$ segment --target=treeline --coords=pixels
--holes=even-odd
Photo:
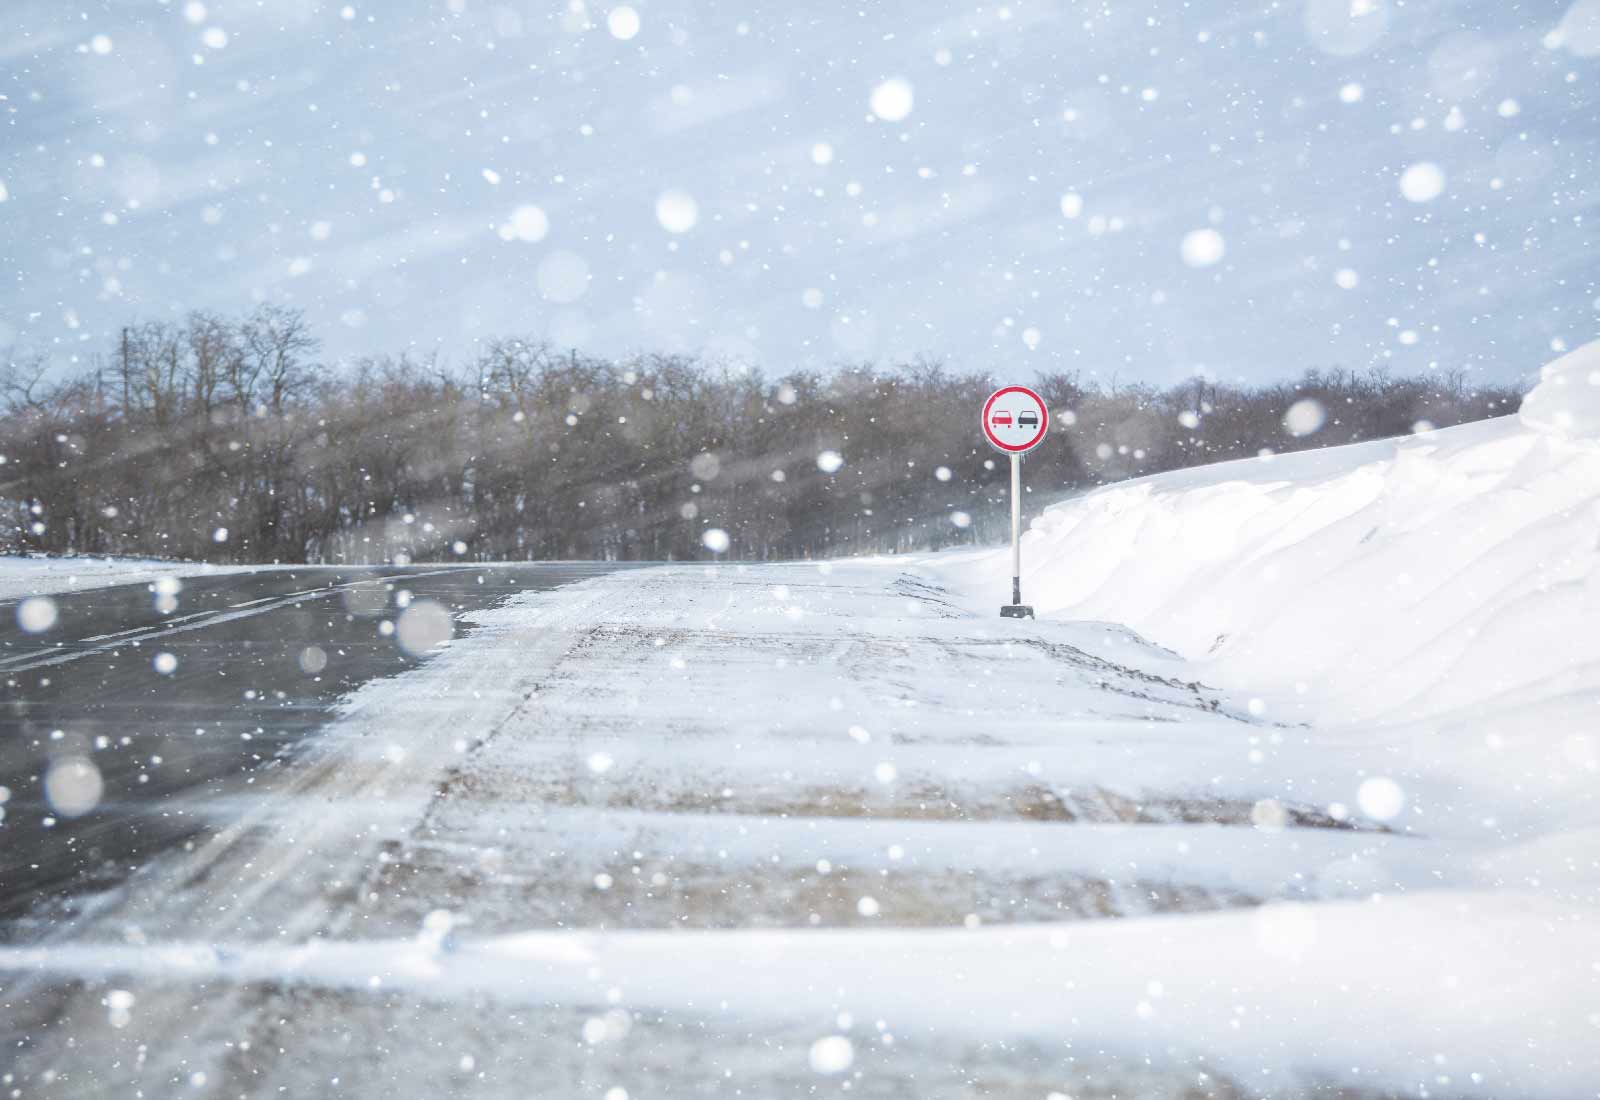
[[[708,557],[727,535],[726,557],[777,559],[928,549],[1002,538],[1008,526],[1006,461],[980,441],[977,412],[997,379],[928,362],[771,376],[683,356],[648,355],[617,362],[558,350],[532,340],[503,339],[458,368],[408,356],[370,358],[336,369],[318,363],[319,343],[297,311],[265,306],[237,319],[204,313],[128,328],[102,359],[71,378],[47,371],[42,357],[10,356],[0,380],[0,552],[142,555],[205,560],[370,563],[409,559],[679,559]],[[1077,489],[1178,467],[1401,434],[1424,422],[1441,427],[1514,411],[1521,397],[1513,387],[1476,385],[1459,373],[1412,378],[1313,370],[1295,382],[1251,388],[1196,380],[1171,388],[1093,385],[1072,373],[1033,378],[1057,417],[1046,443],[1026,461],[1031,512]]]

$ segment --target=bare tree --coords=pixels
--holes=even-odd
[[[372,357],[333,371],[316,366],[317,341],[299,311],[265,305],[239,319],[196,311],[183,321],[133,324],[118,334],[106,366],[66,373],[38,354],[0,356],[0,549],[64,553],[103,552],[231,560],[375,562],[465,555],[489,558],[678,558],[702,556],[708,527],[727,531],[734,556],[794,558],[926,548],[999,538],[1008,524],[1005,469],[976,438],[975,411],[997,382],[987,374],[925,359],[887,369],[866,363],[776,377],[686,355],[646,355],[616,361],[555,350],[535,339],[503,338],[455,373],[433,359]],[[1298,381],[1251,387],[1194,379],[1164,390],[1139,385],[1089,386],[1077,374],[1046,374],[1036,381],[1057,417],[1049,442],[1029,457],[1029,483],[1038,506],[1089,485],[1199,463],[1410,432],[1420,422],[1442,426],[1513,411],[1518,392],[1457,372],[1406,378],[1333,369],[1307,371]],[[1284,421],[1288,408],[1315,401],[1326,414],[1317,432],[1296,435]],[[841,467],[817,459],[828,450],[844,456]]]
[[[309,381],[312,365],[309,358],[320,348],[320,342],[312,335],[301,311],[268,304],[260,305],[239,327],[241,350],[231,380],[235,399],[246,414],[254,412],[258,405],[276,413],[282,413],[286,402]]]

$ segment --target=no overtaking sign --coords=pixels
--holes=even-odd
[[[1049,414],[1043,399],[1035,392],[1025,386],[1007,386],[991,395],[983,407],[982,426],[987,439],[997,449],[1010,454],[1021,454],[1030,451],[1041,443],[1049,426]]]

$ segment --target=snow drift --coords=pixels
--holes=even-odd
[[[1491,702],[1526,709],[1600,684],[1600,397],[1600,341],[1549,364],[1517,416],[1353,446],[1222,464],[1116,484],[1045,510],[1024,538],[1024,596],[1042,615],[1118,620],[1192,659],[1217,683],[1310,700],[1323,718],[1435,718]],[[1000,594],[1009,563],[998,553],[967,574],[964,582]]]

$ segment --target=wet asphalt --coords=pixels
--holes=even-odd
[[[331,718],[338,698],[370,680],[395,674],[429,658],[426,646],[441,635],[444,608],[457,638],[472,630],[463,615],[500,604],[520,592],[549,589],[619,568],[596,562],[486,566],[302,567],[184,579],[176,593],[145,583],[52,596],[58,619],[48,631],[28,634],[19,626],[16,600],[0,602],[0,878],[0,941],[40,931],[38,927],[70,914],[81,900],[116,885],[152,857],[218,824],[225,801],[286,761]],[[404,603],[423,611],[401,623]]]

